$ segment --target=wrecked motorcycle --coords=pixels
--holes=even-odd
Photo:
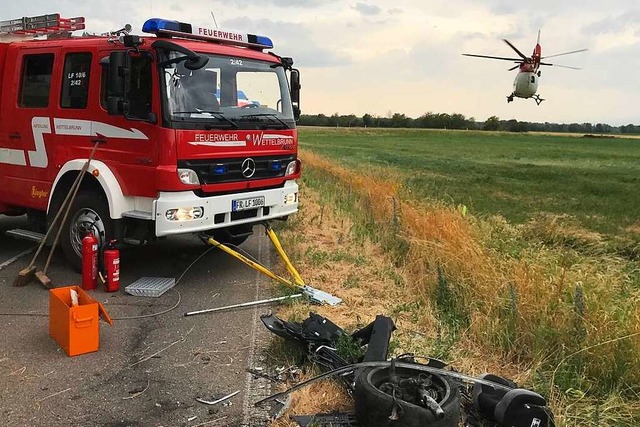
[[[310,359],[330,371],[298,384],[284,392],[276,394],[260,401],[256,405],[281,397],[316,381],[339,375],[354,398],[356,424],[339,424],[344,426],[355,425],[363,427],[417,427],[421,426],[444,427],[457,427],[462,418],[465,427],[491,426],[496,427],[554,427],[553,416],[543,397],[532,391],[519,388],[511,381],[492,374],[486,374],[478,378],[465,375],[450,369],[445,363],[435,359],[427,359],[426,363],[417,363],[411,355],[402,356],[387,362],[390,338],[395,326],[390,318],[379,315],[372,323],[350,335],[330,320],[311,312],[309,318],[302,323],[288,322],[271,315],[261,316],[262,321],[271,332],[286,339],[306,345]],[[338,342],[346,337],[366,349],[359,360],[348,360],[336,350]]]

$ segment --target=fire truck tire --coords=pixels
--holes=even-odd
[[[109,241],[114,235],[114,224],[109,214],[108,202],[103,195],[90,191],[80,191],[72,203],[67,219],[62,226],[61,237],[61,245],[66,258],[69,263],[76,271],[80,272],[82,267],[82,240],[91,230],[96,237],[99,243],[99,248],[104,248]]]

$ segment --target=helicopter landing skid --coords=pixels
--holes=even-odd
[[[537,105],[540,105],[542,101],[546,100],[540,97],[540,95],[536,94],[535,94],[532,96],[532,100],[533,99],[536,101]]]

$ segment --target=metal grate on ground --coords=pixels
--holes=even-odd
[[[144,277],[142,277],[133,283],[125,287],[125,291],[130,294],[135,296],[152,297],[158,297],[168,290],[175,286],[175,278]]]

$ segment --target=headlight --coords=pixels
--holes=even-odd
[[[295,161],[292,161],[288,164],[285,172],[285,176],[287,176],[295,174],[298,170],[298,160],[293,160]]]
[[[184,207],[182,208],[170,209],[166,211],[165,216],[167,220],[172,221],[181,221],[194,220],[202,218],[204,213],[204,207]]]
[[[197,175],[196,172],[190,169],[178,169],[177,171],[179,179],[183,184],[192,185],[200,185],[199,180]]]

